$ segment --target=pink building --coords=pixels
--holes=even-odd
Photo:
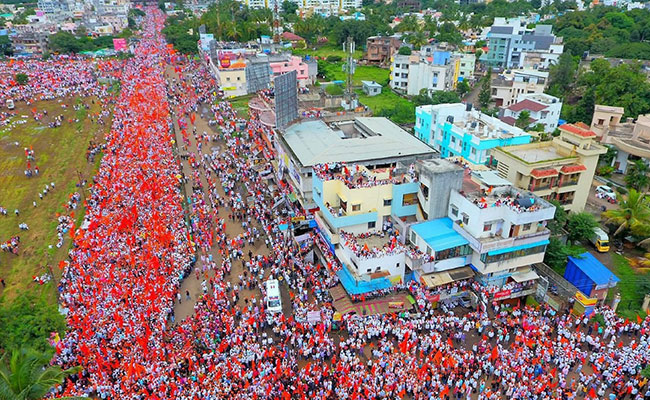
[[[294,70],[297,72],[297,78],[300,86],[302,87],[312,84],[308,64],[304,62],[299,56],[289,56],[280,61],[270,61],[270,67],[274,77]]]

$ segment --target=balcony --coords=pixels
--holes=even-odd
[[[329,225],[336,229],[338,229],[370,222],[376,222],[378,217],[377,211],[361,212],[350,215],[346,212],[342,210],[342,215],[338,216],[338,212],[339,208],[333,208],[337,214],[335,215],[322,205],[317,203],[318,204],[325,219]]]
[[[503,238],[500,236],[481,238],[475,238],[455,221],[454,220],[453,229],[464,237],[469,243],[472,248],[480,254],[486,253],[489,251],[505,248],[518,246],[541,241],[546,240],[550,237],[550,230],[546,229],[537,232],[510,238]]]

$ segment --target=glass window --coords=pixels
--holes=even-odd
[[[485,223],[484,226],[483,231],[486,232],[490,231],[492,228],[492,224],[490,223]]]
[[[526,231],[530,230],[532,225],[531,223],[528,223],[523,225],[523,230]]]
[[[458,215],[459,210],[458,209],[456,206],[452,205],[451,208],[451,213],[452,215],[457,217]]]
[[[371,229],[375,228],[376,224],[376,222],[374,221],[370,221],[372,222],[368,222],[368,229]]]
[[[386,206],[390,206],[392,203],[392,199],[384,199],[383,201],[383,205]]]
[[[360,206],[361,208],[360,204],[353,204],[352,207],[352,211],[360,211]]]

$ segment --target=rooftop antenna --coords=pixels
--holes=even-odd
[[[353,105],[354,95],[352,88],[353,77],[355,72],[356,66],[356,62],[353,57],[355,49],[355,43],[352,37],[348,36],[345,43],[343,45],[343,51],[347,53],[346,62],[343,66],[343,70],[346,74],[346,86],[344,94],[344,98],[346,106],[350,109],[355,108],[356,104]]]
[[[280,17],[279,13],[278,2],[280,0],[273,0],[274,4],[273,9],[273,42],[276,44],[280,43]]]

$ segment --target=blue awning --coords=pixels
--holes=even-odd
[[[423,241],[435,251],[440,251],[468,244],[469,242],[462,236],[452,228],[453,221],[449,218],[445,217],[434,220],[428,221],[414,225],[412,229]]]
[[[500,249],[496,250],[488,251],[488,256],[492,256],[511,252],[515,251],[522,250],[548,244],[550,240],[544,240],[542,241],[536,242],[517,246]]]

